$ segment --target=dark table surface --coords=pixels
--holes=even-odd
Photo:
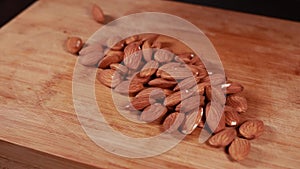
[[[226,9],[243,12],[273,17],[297,21],[300,21],[300,0],[176,0],[178,1],[202,5],[214,7]],[[0,0],[0,27],[12,19],[23,10],[36,1],[34,0]]]

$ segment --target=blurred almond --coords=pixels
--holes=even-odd
[[[121,64],[117,63],[112,63],[111,65],[110,63],[110,68],[117,71],[122,75],[126,74],[128,72],[128,68],[125,66]]]
[[[144,89],[144,87],[142,83],[139,83],[131,81],[127,80],[129,81],[124,81],[119,84],[119,86],[118,84],[114,90],[116,92],[123,94],[133,94],[138,92]]]
[[[106,69],[97,74],[97,78],[100,82],[106,86],[113,88],[117,86],[121,81],[121,78],[119,73],[114,70],[110,69]]]
[[[152,61],[148,61],[144,66],[140,72],[140,76],[143,77],[147,77],[151,76],[156,73],[157,70],[159,66],[159,63],[157,61],[151,60]]]
[[[171,133],[175,131],[177,131],[177,130],[180,126],[184,120],[185,118],[185,114],[183,113],[174,112],[167,116],[163,123],[163,127],[167,132]]]
[[[124,63],[129,69],[133,69],[134,70],[138,68],[140,64],[142,57],[142,52],[140,47],[140,43],[138,42],[134,42],[125,47],[124,52]]]
[[[168,109],[159,103],[155,103],[149,106],[144,109],[140,116],[140,120],[147,122],[152,122],[156,120],[160,121],[159,122],[163,119],[160,118],[162,117],[167,113]]]
[[[223,85],[226,89],[226,94],[234,94],[242,92],[244,88],[242,85],[236,82],[230,82],[228,83],[227,81],[227,83]]]
[[[173,88],[177,83],[176,81],[172,80],[167,80],[160,78],[156,78],[148,82],[148,85],[154,87],[158,87],[166,89],[167,88]]]
[[[197,108],[192,111],[187,113],[185,117],[185,119],[181,126],[180,127],[180,131],[184,134],[190,134],[196,129],[198,125],[201,121],[201,119],[203,115],[203,109],[201,108]]]
[[[92,9],[92,13],[94,20],[98,22],[103,24],[105,21],[105,17],[103,12],[101,8],[99,8],[101,7],[95,4],[93,4]]]
[[[66,42],[66,47],[67,51],[73,54],[77,54],[80,51],[84,44],[82,40],[80,39],[82,38],[76,37],[69,37]]]
[[[157,50],[154,55],[154,59],[160,63],[168,63],[173,60],[174,56],[175,55],[171,52],[169,48],[163,48],[158,50]]]

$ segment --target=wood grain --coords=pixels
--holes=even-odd
[[[21,146],[43,154],[35,157],[58,157],[69,162],[63,168],[69,168],[79,163],[88,168],[232,168],[296,168],[300,166],[300,133],[299,128],[300,92],[300,23],[203,7],[173,2],[159,1],[138,1],[133,3],[129,0],[98,1],[94,0],[43,0],[36,3],[5,26],[0,29],[0,129],[0,144],[2,148],[9,143],[16,145],[7,151],[1,151],[0,156],[6,159],[12,159],[19,155],[17,160],[22,162],[29,166],[48,168],[55,164],[55,160],[48,160],[48,166],[42,163],[47,161],[30,160],[30,153],[22,152]],[[231,162],[223,151],[198,143],[199,130],[187,137],[179,144],[168,152],[151,158],[133,159],[117,156],[109,153],[94,144],[86,135],[80,125],[75,113],[72,100],[72,76],[76,58],[66,52],[63,45],[68,36],[79,36],[86,40],[102,26],[92,20],[90,13],[91,4],[95,2],[100,5],[106,14],[112,19],[133,13],[147,11],[156,11],[170,13],[188,20],[205,32],[212,42],[219,53],[227,75],[233,80],[240,82],[245,86],[244,95],[248,98],[249,109],[245,117],[262,119],[266,125],[266,131],[259,139],[252,141],[252,149],[247,159],[241,162]],[[107,117],[116,129],[127,132],[125,134],[138,137],[151,136],[152,132],[145,127],[144,133],[135,136],[135,128],[125,125],[129,123],[126,119],[108,115]],[[111,99],[106,99],[109,95],[109,89],[97,84],[97,98],[105,112],[118,115],[115,108],[111,107]],[[153,130],[158,131],[157,127],[152,126]]]

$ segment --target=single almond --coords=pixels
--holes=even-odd
[[[112,63],[111,65],[110,63],[110,68],[117,71],[122,75],[124,75],[128,72],[128,68],[125,66],[121,64],[117,63]]]
[[[188,68],[184,67],[174,67],[170,69],[167,72],[163,71],[160,76],[161,76],[161,78],[168,80],[177,79],[175,80],[180,80],[190,77],[194,76],[193,75],[193,74]]]
[[[137,93],[142,90],[144,89],[144,87],[142,83],[138,83],[131,81],[127,80],[129,81],[124,81],[119,84],[119,86],[118,84],[114,90],[115,92],[123,94],[131,94],[129,95],[136,93]]]
[[[140,72],[140,76],[143,77],[147,77],[151,76],[156,73],[157,70],[159,66],[159,63],[156,61],[152,60],[148,62],[144,65],[144,66]]]
[[[66,42],[66,47],[67,51],[73,54],[77,54],[82,48],[84,44],[82,40],[80,39],[82,38],[76,37],[69,37]]]
[[[80,64],[84,65],[85,66],[96,66],[100,60],[104,57],[104,54],[96,51],[97,52],[92,52],[84,55],[80,55],[78,59]]]
[[[160,63],[168,63],[173,60],[174,56],[175,55],[171,52],[169,48],[163,48],[158,50],[157,50],[154,55],[154,59]]]
[[[205,104],[205,96],[200,95],[200,104],[199,102],[200,107],[203,107]],[[176,106],[175,111],[180,112],[181,110],[182,102],[181,102]]]
[[[181,101],[180,106],[181,104],[180,108],[180,112],[184,112],[185,113],[193,110],[194,109],[198,109],[200,106],[200,97],[202,96],[198,95],[194,95],[194,96],[189,97]]]
[[[236,138],[237,134],[236,130],[233,128],[227,128],[223,130],[211,137],[208,141],[208,142],[211,146],[218,147],[224,147],[228,145]]]
[[[227,126],[235,126],[239,125],[241,120],[239,115],[237,111],[233,108],[229,106],[226,105],[224,109],[225,118],[225,122]]]
[[[172,88],[177,84],[177,82],[173,80],[167,80],[160,78],[156,78],[148,82],[148,85],[154,87],[158,87],[166,89],[167,87],[167,89]]]
[[[150,87],[145,89],[144,89],[138,93],[135,97],[138,98],[151,98],[156,100],[160,100],[165,98],[165,94],[163,90],[160,88],[154,87]]]
[[[126,106],[126,108],[128,108],[130,110],[142,110],[147,107],[156,102],[155,101],[155,100],[150,98],[138,97],[139,98],[135,97],[132,100],[130,105]]]
[[[194,76],[190,77],[189,77],[185,79],[178,83],[178,84],[173,90],[175,91],[189,89],[197,85],[197,84],[200,80],[200,78],[196,77],[192,77]]]
[[[134,42],[125,47],[124,52],[124,64],[129,68],[134,70],[138,68],[140,64],[142,57],[142,52],[140,47],[140,43],[138,42]]]
[[[194,94],[194,92],[187,90],[183,90],[185,91],[178,91],[165,98],[164,103],[164,105],[168,107],[177,105],[179,103],[183,100],[187,98],[188,98]]]
[[[79,55],[84,55],[95,52],[103,53],[104,52],[103,50],[103,46],[99,43],[94,43],[92,44],[86,45],[86,46],[82,48],[79,52]]]
[[[201,108],[197,108],[193,110],[192,111],[187,113],[185,117],[185,119],[181,126],[180,127],[180,131],[184,134],[190,134],[196,129],[198,125],[201,121],[203,114],[203,109]]]
[[[229,82],[228,84],[228,82],[222,86],[225,88],[226,88],[226,94],[234,94],[242,92],[244,89],[244,87],[240,84],[236,82]]]
[[[149,106],[144,109],[140,116],[140,120],[147,122],[151,122],[156,121],[156,120],[160,122],[162,120],[161,117],[162,117],[167,113],[168,109],[164,106],[159,103],[155,103]]]
[[[245,157],[249,154],[251,147],[250,142],[248,140],[240,138],[235,138],[234,140],[229,147],[229,154],[233,160],[239,161],[245,159]]]
[[[114,70],[110,69],[106,69],[102,71],[97,74],[97,78],[100,82],[106,86],[113,88],[115,88],[121,81],[121,77],[119,73]]]
[[[123,49],[125,45],[125,40],[121,40],[123,39],[119,36],[113,36],[109,38],[106,42],[106,46],[112,50],[116,50],[118,51]]]
[[[253,139],[258,137],[263,134],[264,129],[264,125],[263,121],[259,120],[251,120],[244,122],[239,128],[239,133],[244,137],[248,139]]]
[[[92,9],[92,13],[94,20],[98,22],[103,24],[105,21],[105,17],[103,12],[101,8],[99,8],[101,7],[95,4],[93,4]]]
[[[206,122],[213,133],[217,133],[225,128],[225,116],[223,112],[221,106],[220,108],[219,104],[214,104],[214,106],[211,106],[211,105],[209,102],[206,106],[205,114],[206,116]]]
[[[142,48],[143,56],[144,60],[148,62],[152,60],[153,51],[154,51],[151,47],[152,43],[151,45],[151,42],[147,41],[145,41],[142,46]]]
[[[141,78],[140,73],[136,72],[132,75],[127,77],[127,80],[130,80],[144,84],[148,83],[149,82],[151,78],[149,77],[142,77]]]
[[[109,65],[116,63],[120,63],[122,60],[122,56],[118,55],[107,55],[101,60],[100,61],[98,65],[99,68],[105,69],[109,67],[111,66]]]
[[[171,70],[175,67],[179,67],[181,64],[182,63],[173,62],[169,62],[171,63],[167,63],[163,65],[160,67],[159,68],[156,73],[156,76],[159,77],[160,77],[162,72],[167,72]]]
[[[233,94],[234,95],[229,95],[227,98],[226,105],[230,106],[234,108],[239,112],[241,113],[246,112],[248,108],[247,103],[247,101],[245,97],[239,95]]]
[[[175,131],[177,131],[177,130],[180,126],[184,120],[185,118],[185,114],[183,113],[174,112],[167,116],[163,123],[163,127],[167,132],[171,133]]]

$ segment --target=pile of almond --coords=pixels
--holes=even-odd
[[[234,160],[242,160],[247,156],[250,150],[250,144],[249,140],[259,137],[264,131],[264,125],[262,121],[258,120],[242,120],[241,115],[247,111],[247,100],[241,94],[244,88],[241,84],[229,80],[220,74],[218,68],[210,71],[209,73],[199,57],[190,52],[174,54],[170,48],[165,47],[162,43],[157,40],[160,35],[150,34],[133,36],[123,39],[119,37],[114,37],[109,39],[104,43],[97,43],[85,45],[79,52],[79,61],[82,65],[89,66],[97,66],[99,70],[97,75],[97,79],[106,86],[112,88],[113,91],[130,97],[132,102],[123,108],[134,111],[140,110],[139,118],[141,121],[150,122],[157,121],[161,123],[165,131],[170,132],[178,131],[184,134],[190,134],[198,127],[204,129],[213,134],[208,141],[211,146],[228,148],[229,156]],[[76,47],[80,42],[69,43]],[[75,50],[68,50],[75,54]]]

